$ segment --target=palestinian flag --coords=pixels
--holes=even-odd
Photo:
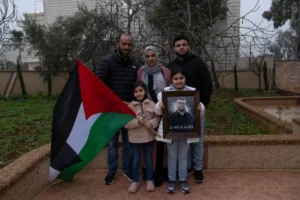
[[[135,117],[135,113],[87,68],[77,59],[77,64],[72,74],[66,84],[56,103],[53,113],[52,132],[50,159],[49,180],[52,181],[58,178],[67,181],[72,181],[75,174],[86,166],[102,149],[119,130],[129,121]]]

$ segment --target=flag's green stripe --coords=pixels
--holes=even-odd
[[[83,148],[79,154],[79,156],[82,160],[82,162],[78,163],[63,170],[61,172],[58,176],[58,178],[67,181],[71,181],[76,173],[85,167],[103,148],[110,140],[116,133],[119,130],[123,127],[126,123],[134,118],[132,115],[116,113],[102,113],[95,122],[91,128],[88,139],[86,143]]]

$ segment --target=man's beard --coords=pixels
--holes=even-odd
[[[184,58],[189,54],[189,51],[186,51],[188,52],[184,54],[180,54],[176,52],[175,53],[176,56],[183,59]]]
[[[179,109],[181,108],[177,108],[177,110],[181,112],[185,112],[185,108]]]
[[[129,53],[127,53],[121,52],[123,51],[119,48],[121,47],[118,47],[118,51],[119,55],[125,58],[127,58],[129,55]]]

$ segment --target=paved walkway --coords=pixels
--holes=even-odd
[[[58,182],[53,185],[44,191],[36,200],[98,200],[102,199],[113,200],[131,200],[138,199],[145,200],[149,199],[153,200],[157,199],[161,200],[165,199],[180,200],[186,199],[201,200],[300,200],[300,171],[204,171],[205,183],[201,184],[196,184],[191,176],[187,179],[191,187],[191,193],[184,195],[178,187],[173,195],[166,192],[166,184],[156,189],[156,192],[148,193],[145,190],[145,184],[142,185],[136,194],[129,194],[126,189],[130,184],[120,171],[112,185],[104,185],[103,181],[107,171],[90,171],[80,173],[76,176],[73,182]]]

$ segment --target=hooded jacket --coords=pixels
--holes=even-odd
[[[143,125],[139,125],[138,120],[139,119],[135,118],[134,119],[128,122],[125,126],[128,130],[128,134],[129,142],[134,143],[146,143],[151,141],[154,140],[154,134]],[[153,128],[155,128],[158,126],[160,117],[154,113],[155,103],[149,99],[145,99],[142,103],[137,101],[132,101],[129,105],[130,108],[135,112],[137,116],[142,116],[142,114],[144,114],[146,119],[152,124]]]
[[[204,104],[205,108],[210,102],[210,97],[212,93],[213,88],[212,84],[211,75],[209,71],[207,66],[201,58],[191,53],[184,58],[183,59],[177,58],[166,66],[170,69],[170,70],[177,65],[182,67],[184,71],[186,78],[186,85],[188,85],[195,88],[201,92],[199,92],[200,96],[200,102]]]

